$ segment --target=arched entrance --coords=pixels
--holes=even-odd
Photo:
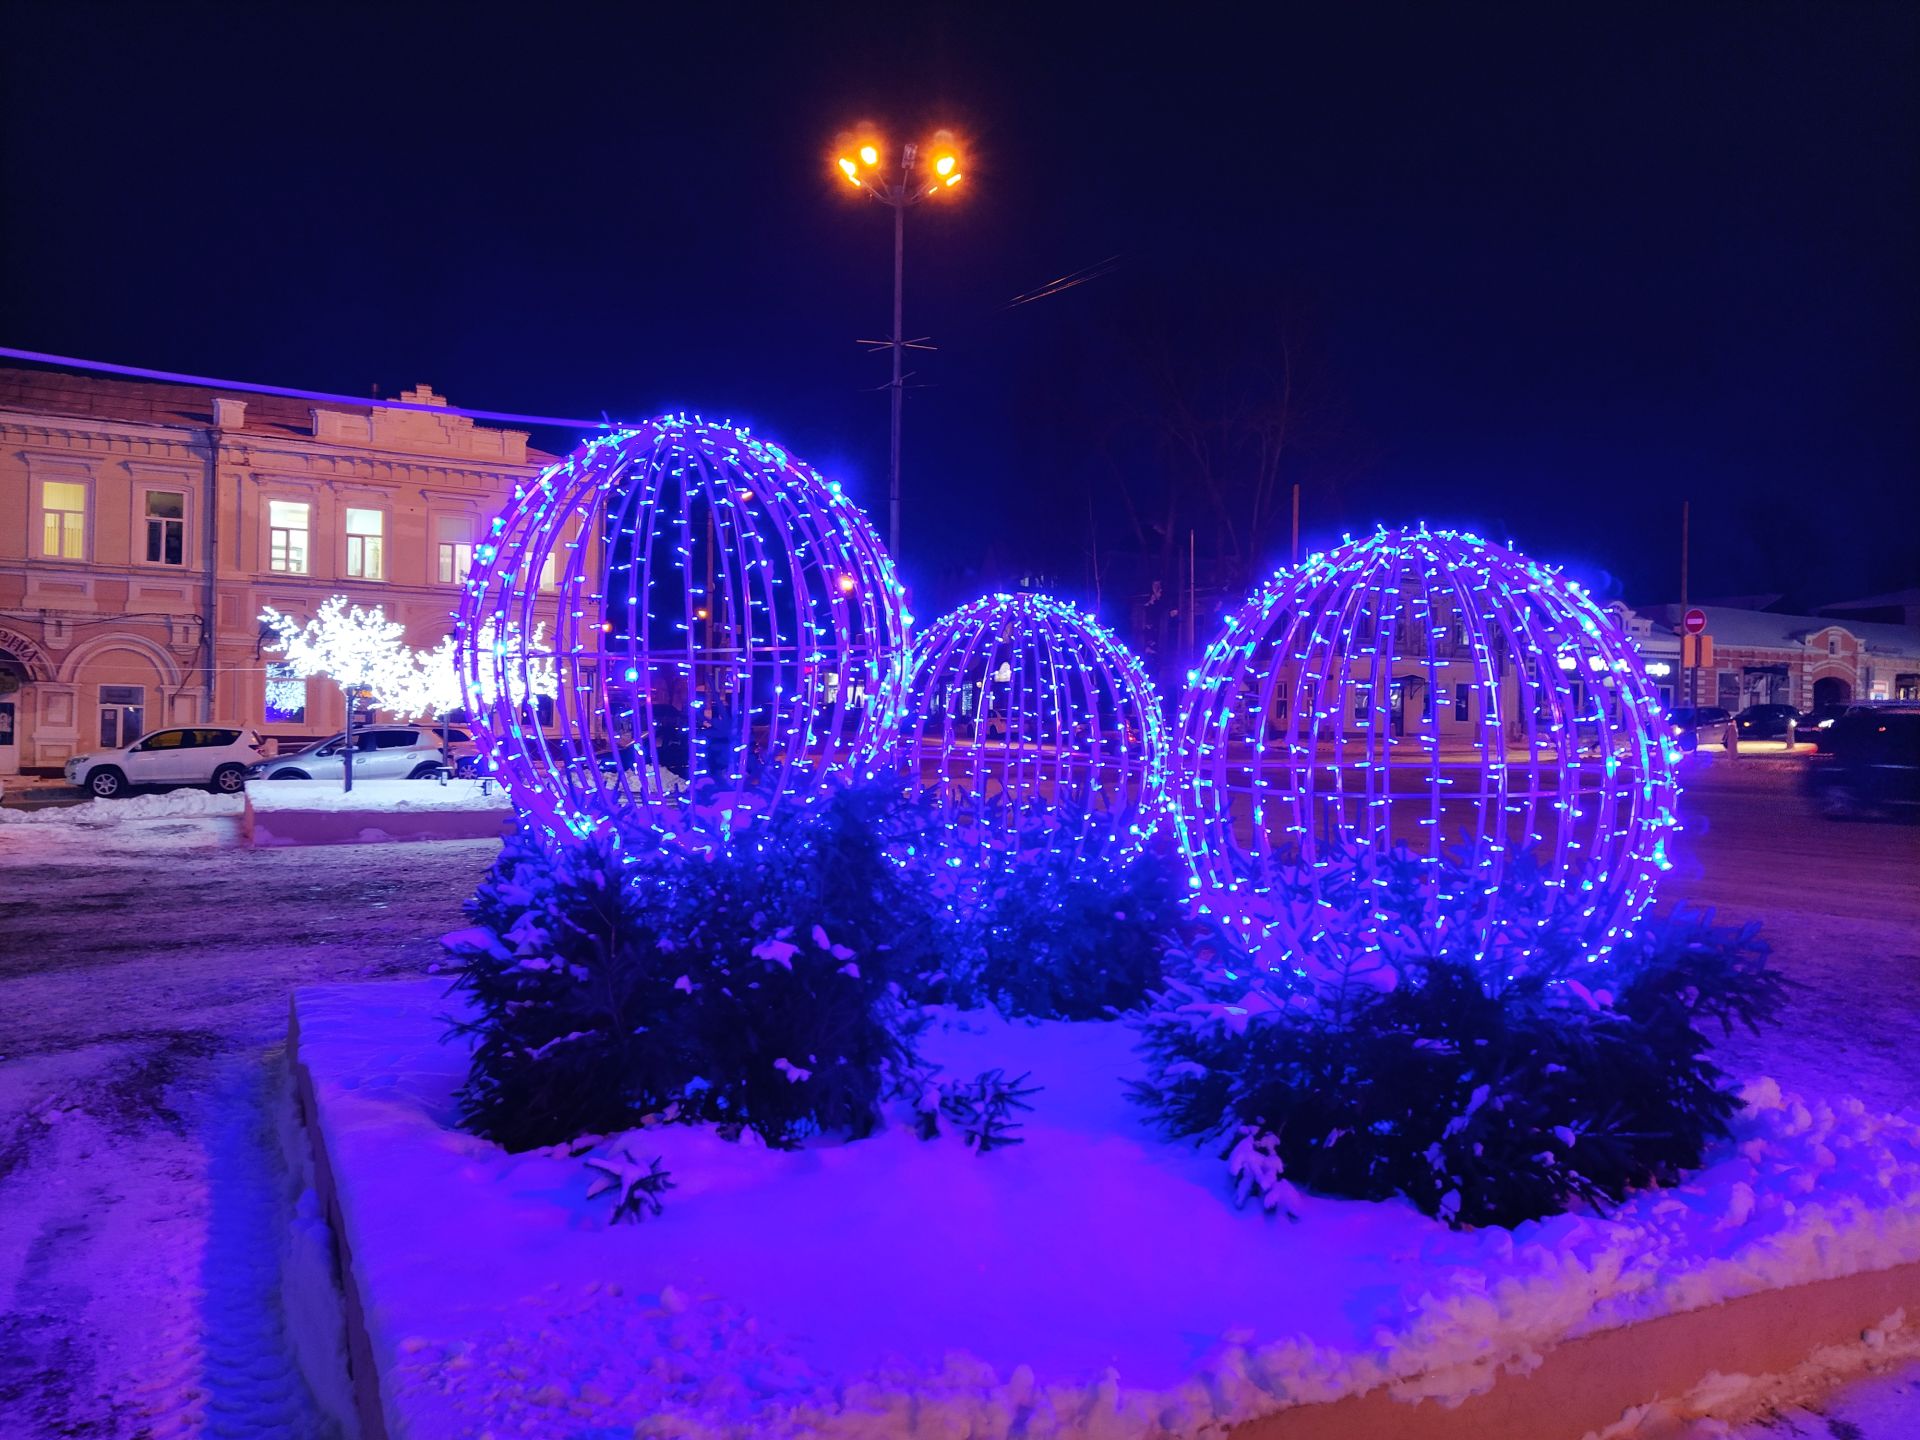
[[[29,697],[28,688],[33,682],[51,680],[53,671],[43,652],[31,640],[10,630],[0,629],[0,776],[19,773],[22,749],[26,738]]]
[[[1845,704],[1853,698],[1850,683],[1835,676],[1815,680],[1812,687],[1812,704],[1815,709],[1828,708]]]
[[[22,720],[21,707],[22,692],[27,678],[24,665],[6,651],[0,649],[0,775],[18,774]]]

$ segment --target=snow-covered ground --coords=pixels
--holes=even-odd
[[[270,1124],[290,987],[301,982],[412,975],[438,959],[437,935],[460,922],[459,905],[498,848],[492,842],[300,851],[240,849],[238,801],[183,791],[42,812],[0,825],[0,1437],[325,1436],[334,1433],[288,1357],[278,1282],[293,1198]]]
[[[490,842],[284,850],[241,849],[236,801],[184,792],[35,812],[0,810],[0,1437],[315,1433],[319,1417],[276,1396],[292,1396],[265,1248],[285,1227],[258,1222],[262,1195],[283,1215],[286,1183],[263,1118],[292,985],[417,974],[439,958],[437,936],[462,924],[459,907],[497,848]],[[1729,1069],[1776,1075],[1786,1088],[1816,1095],[1850,1090],[1881,1110],[1920,1102],[1920,826],[1822,822],[1797,797],[1793,764],[1691,763],[1688,834],[1666,893],[1714,902],[1727,918],[1762,918],[1785,973],[1801,982],[1783,1027],[1759,1042],[1737,1036],[1721,1050]],[[1894,1379],[1847,1392],[1820,1407],[1864,1440],[1911,1440],[1920,1435],[1920,1396]],[[217,1380],[258,1374],[256,1389]]]
[[[778,1152],[679,1124],[514,1156],[453,1127],[455,1092],[466,1076],[464,1048],[445,1034],[462,1009],[439,982],[302,990],[295,1008],[394,1431],[420,1440],[551,1432],[557,1415],[593,1434],[674,1421],[668,1433],[879,1439],[896,1434],[1032,1435],[1091,1440],[1190,1440],[1285,1407],[1390,1385],[1401,1398],[1465,1398],[1570,1338],[1769,1289],[1920,1261],[1920,1121],[1874,1116],[1856,1102],[1806,1104],[1759,1080],[1730,1137],[1686,1185],[1636,1195],[1611,1215],[1572,1214],[1516,1227],[1454,1233],[1402,1201],[1373,1204],[1305,1196],[1294,1220],[1235,1210],[1214,1154],[1156,1138],[1120,1083],[1140,1069],[1125,1025],[1005,1022],[990,1014],[955,1015],[926,1035],[925,1052],[959,1078],[996,1068],[1039,1086],[1020,1146],[977,1157],[952,1137],[921,1141],[906,1111],[873,1139]],[[675,1180],[660,1218],[615,1226],[582,1156],[646,1166],[657,1156]],[[1900,1325],[1888,1344],[1912,1348],[1916,1337]]]

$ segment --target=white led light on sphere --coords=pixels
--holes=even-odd
[[[1054,598],[1030,594],[990,594],[936,621],[914,644],[898,751],[907,775],[929,791],[956,839],[985,851],[1012,854],[1045,850],[1081,861],[1123,863],[1139,853],[1162,819],[1167,759],[1165,727],[1155,690],[1133,653],[1093,618]]]
[[[906,665],[904,597],[889,559],[865,517],[834,484],[777,446],[726,425],[683,416],[666,416],[591,441],[517,491],[476,554],[458,622],[458,660],[473,722],[520,814],[551,835],[585,835],[610,824],[676,830],[687,798],[704,779],[746,819],[766,797],[810,802],[833,777],[860,774],[891,751]],[[545,724],[529,701],[538,675],[553,699]]]
[[[1490,898],[1524,854],[1584,917],[1587,959],[1602,959],[1650,903],[1675,821],[1677,757],[1658,696],[1626,635],[1575,583],[1514,551],[1465,534],[1419,527],[1355,539],[1273,577],[1231,616],[1189,679],[1176,739],[1180,828],[1202,905],[1257,932],[1273,915],[1277,883],[1336,866],[1342,851],[1381,855],[1403,845],[1437,874],[1442,854],[1462,855]],[[1476,914],[1482,946],[1502,919],[1494,901]]]

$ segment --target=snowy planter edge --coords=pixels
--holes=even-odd
[[[301,1058],[299,1007],[297,993],[289,998],[288,1061],[296,1123],[309,1149],[315,1189],[321,1215],[329,1229],[336,1252],[335,1280],[341,1292],[346,1348],[345,1367],[351,1384],[360,1440],[390,1440],[378,1369],[373,1356],[363,1300],[354,1265],[354,1256],[335,1180],[331,1151],[325,1140],[311,1073]]]
[[[484,792],[475,780],[456,780],[442,786],[429,780],[376,780],[360,782],[348,793],[333,781],[259,781],[248,785],[243,826],[249,844],[265,847],[502,838],[513,829],[513,814],[503,791],[490,783]]]
[[[514,1398],[464,1396],[494,1406],[568,1406],[574,1419],[603,1418],[611,1372],[595,1364],[635,1354],[634,1337],[708,1346],[722,1366],[771,1372],[770,1390],[743,1403],[784,1409],[784,1424],[752,1433],[875,1436],[903,1433],[905,1416],[956,1407],[948,1417],[998,1434],[1021,1408],[1045,1407],[1053,1426],[1031,1433],[1106,1437],[1228,1435],[1244,1440],[1441,1440],[1500,1433],[1569,1440],[1616,1425],[1636,1407],[1679,1399],[1719,1375],[1779,1375],[1820,1352],[1868,1358],[1874,1345],[1906,1349],[1920,1340],[1897,1312],[1920,1319],[1920,1206],[1913,1182],[1911,1120],[1888,1121],[1897,1203],[1857,1219],[1871,1243],[1846,1235],[1850,1195],[1806,1201],[1816,1241],[1800,1236],[1799,1282],[1782,1284],[1768,1266],[1795,1236],[1759,1234],[1698,1271],[1660,1257],[1661,1286],[1611,1293],[1570,1257],[1529,1242],[1508,1275],[1490,1274],[1458,1291],[1459,1255],[1508,1231],[1436,1239],[1409,1280],[1404,1255],[1355,1282],[1354,1295],[1396,1270],[1421,1303],[1393,1316],[1404,1346],[1444,1357],[1434,1366],[1366,1363],[1317,1347],[1311,1333],[1260,1351],[1254,1330],[1227,1333],[1202,1374],[1183,1384],[1149,1376],[1147,1390],[1123,1389],[1113,1371],[1087,1385],[1039,1384],[1024,1363],[1002,1384],[988,1363],[950,1353],[939,1375],[891,1370],[813,1374],[760,1338],[747,1353],[705,1302],[669,1284],[643,1291],[620,1266],[653,1238],[645,1226],[607,1227],[602,1205],[583,1208],[581,1163],[536,1150],[514,1157],[450,1128],[448,1101],[464,1057],[438,1043],[451,1002],[435,981],[304,989],[294,996],[290,1056],[342,1258],[357,1392],[380,1440],[451,1435],[485,1427],[458,1406],[461,1386],[512,1363]],[[701,1147],[701,1133],[672,1127],[629,1135],[637,1160],[679,1143],[676,1190],[656,1248],[685,1241],[671,1224],[694,1203],[724,1204],[753,1184],[745,1146]],[[1393,1244],[1406,1219],[1397,1209],[1309,1199],[1299,1233],[1249,1214],[1232,1216],[1250,1242],[1236,1262],[1267,1248],[1321,1242],[1355,1216],[1369,1244]],[[1547,1296],[1561,1308],[1529,1344],[1489,1321],[1535,1268],[1562,1266],[1571,1280]],[[882,1155],[881,1141],[782,1156],[808,1184],[835,1168]],[[524,1335],[487,1347],[487,1324],[499,1318],[561,1340],[544,1354],[523,1353]],[[1178,1320],[1103,1290],[1081,1293],[1171,1334]],[[656,1403],[619,1413],[619,1423],[695,1421],[712,1417]],[[1306,1296],[1273,1293],[1260,1320],[1284,1327]],[[999,1153],[950,1172],[990,1192]],[[1711,1228],[1740,1231],[1755,1205],[1750,1192]],[[523,1209],[506,1230],[484,1211],[507,1193]],[[403,1211],[409,1200],[456,1217],[451,1229]],[[820,1294],[813,1308],[830,1328],[846,1297]],[[627,1328],[568,1345],[617,1311]],[[1606,1222],[1564,1217],[1560,1237]],[[1435,1350],[1431,1327],[1452,1323],[1458,1333]],[[1074,1082],[1064,1068],[1053,1083],[1070,1104]],[[566,1291],[567,1278],[591,1273],[583,1294]],[[1302,1372],[1275,1380],[1276,1355]],[[1024,1150],[1067,1143],[1057,1130]],[[809,1233],[810,1211],[782,1233]],[[1064,1284],[1075,1258],[1055,1257]],[[814,1231],[818,1250],[839,1238]]]

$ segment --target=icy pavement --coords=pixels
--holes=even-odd
[[[0,826],[0,1436],[13,1440],[52,1436],[275,1436],[297,1440],[334,1435],[289,1357],[278,1284],[292,1198],[271,1128],[290,986],[301,982],[414,974],[439,957],[436,937],[459,922],[459,908],[498,847],[491,842],[287,852],[236,848],[238,819],[218,812]]]

